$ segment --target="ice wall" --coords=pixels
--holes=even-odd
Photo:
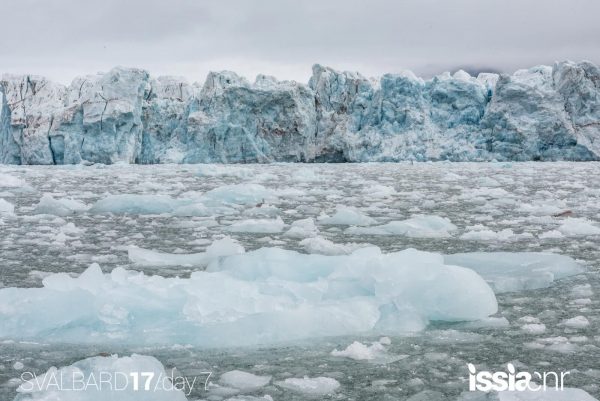
[[[309,85],[259,75],[253,84],[232,72],[210,73],[204,85],[187,83],[183,78],[171,77],[152,78],[145,70],[117,67],[107,73],[77,78],[67,87],[36,76],[4,75],[0,83],[2,110],[0,114],[0,162],[12,164],[71,164],[83,162],[106,163],[191,163],[208,162],[241,163],[281,161],[298,162],[328,161],[341,162],[424,160],[480,161],[493,160],[600,160],[600,69],[590,62],[567,62],[517,71],[511,75],[481,74],[474,78],[463,71],[442,74],[426,81],[408,71],[397,74],[387,74],[378,79],[368,79],[357,73],[341,72],[315,64]]]

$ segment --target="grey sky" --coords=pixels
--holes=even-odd
[[[408,69],[425,76],[460,67],[511,72],[515,69],[567,59],[600,62],[600,0],[322,0],[318,1],[284,0],[92,0],[0,0],[3,33],[0,37],[0,72],[41,74],[66,83],[77,75],[107,70],[116,65],[143,67],[153,74],[183,75],[191,81],[203,82],[208,71],[230,69],[252,79],[259,73],[306,82],[311,72],[311,65],[318,62],[338,69],[359,71],[368,77]]]

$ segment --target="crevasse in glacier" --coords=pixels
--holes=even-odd
[[[463,71],[442,74],[425,81],[408,71],[370,80],[357,73],[341,72],[315,64],[308,85],[261,75],[252,83],[232,72],[211,72],[203,85],[187,83],[184,78],[166,77],[152,78],[145,70],[117,67],[107,73],[77,78],[67,87],[36,76],[4,75],[0,83],[2,110],[0,121],[0,162],[14,164],[71,164],[83,162],[106,163],[167,163],[305,161],[368,161],[437,160],[470,161],[501,160],[599,160],[600,153],[600,68],[589,62],[567,62],[516,71],[513,75],[481,73],[475,78]]]

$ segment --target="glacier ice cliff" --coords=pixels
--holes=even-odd
[[[4,75],[0,83],[2,106],[0,117],[0,162],[10,164],[142,163],[199,163],[208,162],[241,163],[281,161],[292,162],[347,162],[425,160],[475,161],[500,160],[600,160],[600,68],[589,62],[576,63],[567,61],[550,66],[540,66],[518,71],[511,75],[483,73],[474,78],[464,71],[442,74],[426,81],[407,71],[399,74],[387,74],[378,79],[368,79],[357,73],[341,72],[315,64],[308,85],[261,75],[252,83],[232,72],[210,73],[203,86],[177,77],[151,77],[145,70],[117,67],[106,73],[76,78],[68,87],[37,76]]]

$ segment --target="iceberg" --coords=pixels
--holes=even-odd
[[[367,226],[375,224],[376,220],[364,214],[355,208],[342,205],[337,205],[335,214],[332,216],[323,215],[319,216],[318,220],[321,224],[330,225],[342,225],[363,226]]]
[[[309,238],[318,236],[319,231],[314,222],[313,218],[307,218],[305,219],[297,220],[291,223],[289,230],[284,233],[285,237],[298,238]]]
[[[309,253],[314,254],[331,255],[329,256],[338,255],[346,255],[350,254],[357,249],[369,246],[368,244],[359,244],[355,243],[343,244],[338,244],[323,237],[318,236],[303,239],[299,244]]]
[[[443,255],[410,249],[387,254],[375,247],[358,249],[349,255],[331,256],[303,254],[277,248],[262,248],[255,251],[226,256],[218,249],[205,271],[194,271],[189,278],[168,278],[115,268],[111,273],[103,273],[98,264],[93,264],[76,279],[63,272],[44,277],[42,288],[0,288],[0,338],[71,343],[168,344],[191,344],[212,347],[282,343],[309,338],[366,333],[398,334],[423,330],[430,321],[465,321],[482,319],[497,312],[496,296],[485,280],[471,269],[445,264]]]
[[[496,293],[518,291],[548,287],[556,280],[566,277],[583,273],[585,269],[569,256],[548,253],[520,252],[513,253],[507,252],[492,252],[488,253],[477,252],[473,253],[462,253],[444,256],[445,263],[467,267],[479,273],[490,285]]]
[[[419,215],[400,221],[392,221],[382,225],[369,227],[351,227],[346,229],[345,233],[353,235],[398,235],[416,238],[441,238],[450,237],[457,228],[448,218],[432,215]]]
[[[228,236],[220,240],[217,240],[207,247],[205,252],[190,254],[174,254],[150,250],[132,246],[128,247],[128,257],[131,262],[138,266],[151,266],[156,267],[179,266],[184,266],[205,267],[213,260],[220,257],[244,253],[245,251],[242,245]]]
[[[211,72],[203,84],[190,84],[184,78],[164,76],[155,78],[142,69],[117,67],[107,72],[75,78],[69,86],[58,84],[40,76],[5,74],[0,81],[1,104],[0,123],[0,163],[17,164],[140,163],[229,163],[284,162],[344,162],[449,160],[453,161],[600,160],[600,68],[590,62],[562,61],[550,66],[539,66],[517,71],[511,75],[482,73],[474,77],[463,71],[441,74],[425,81],[408,71],[369,79],[356,72],[342,72],[316,64],[308,84],[279,80],[260,74],[252,83],[230,71]],[[305,182],[320,180],[313,171],[299,172]],[[201,168],[198,174],[209,177],[228,173]],[[374,190],[378,198],[387,196],[388,189]]]
[[[62,198],[64,199],[55,199],[51,194],[44,194],[39,202],[34,209],[34,213],[39,214],[47,214],[65,217],[66,216],[87,211],[88,207],[85,203],[72,199]]]

